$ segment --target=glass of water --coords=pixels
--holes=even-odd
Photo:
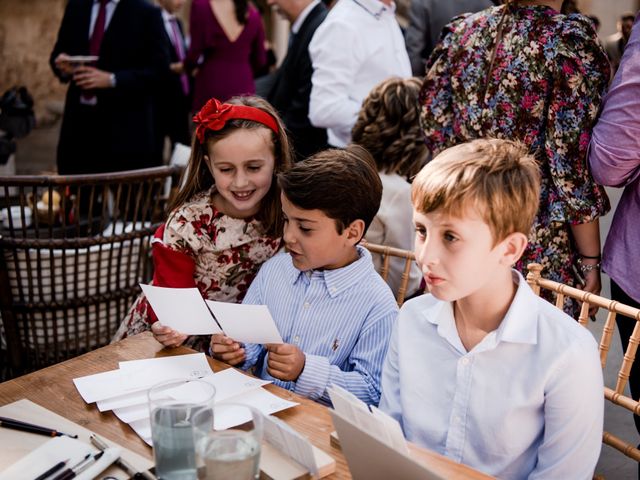
[[[262,414],[257,410],[246,405],[229,403],[216,405],[216,411],[215,430],[206,432],[199,428],[194,430],[196,442],[196,450],[199,478],[209,480],[251,480],[258,479],[260,471],[259,466],[263,428],[263,421]]]
[[[213,406],[215,391],[213,385],[202,380],[183,379],[164,382],[154,386],[148,392],[152,438],[155,462],[156,476],[163,480],[193,480],[198,476],[195,452],[194,429],[204,430],[213,428]]]

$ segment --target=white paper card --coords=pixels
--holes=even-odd
[[[280,344],[284,342],[266,305],[238,304],[206,300],[207,304],[216,317],[225,334],[229,337],[239,342],[246,343],[256,343],[260,344],[273,343]]]
[[[197,378],[205,374],[209,376],[212,372],[203,353],[169,357],[129,362],[121,362],[120,369],[74,379],[74,384],[85,401],[89,403],[143,391],[160,382],[174,379]]]
[[[318,468],[316,463],[312,445],[306,438],[282,421],[274,417],[266,417],[264,420],[264,439],[286,455],[292,458],[309,470],[312,476],[317,477],[318,473]]]
[[[96,405],[101,412],[133,406],[142,404],[146,405],[148,402],[148,397],[146,389],[145,391],[128,394],[103,400],[97,401]]]
[[[141,288],[159,320],[162,324],[184,334],[191,335],[207,335],[221,332],[203,300],[202,296],[197,288],[169,288],[140,284]]]

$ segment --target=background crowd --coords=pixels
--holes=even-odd
[[[51,67],[60,80],[69,83],[57,155],[58,173],[67,174],[129,170],[163,164],[164,143],[192,145],[188,177],[154,246],[154,255],[167,263],[156,263],[155,285],[198,287],[205,298],[241,302],[257,273],[261,264],[277,252],[283,234],[279,209],[292,209],[276,188],[285,188],[290,167],[331,147],[373,159],[380,183],[380,208],[361,233],[370,241],[412,251],[415,236],[410,197],[412,179],[426,163],[450,147],[477,139],[496,138],[522,142],[538,163],[541,179],[539,204],[523,255],[515,266],[523,275],[529,262],[542,263],[545,277],[598,294],[601,289],[601,267],[612,277],[612,297],[637,308],[640,294],[632,267],[638,265],[638,230],[630,225],[640,206],[638,122],[640,28],[634,12],[620,16],[619,32],[601,42],[597,35],[598,20],[580,14],[573,2],[558,0],[458,1],[412,0],[407,27],[401,29],[393,0],[267,0],[291,25],[287,53],[275,69],[259,8],[246,0],[193,0],[187,29],[177,17],[185,0],[158,0],[158,7],[144,0],[69,0],[51,57]],[[190,338],[155,324],[154,315],[142,295],[122,323],[117,339],[152,327],[157,338],[167,345],[185,343],[207,352],[209,339]],[[602,258],[598,220],[611,209],[603,185],[625,188]],[[225,115],[229,105],[254,108],[274,119],[234,117],[231,131],[210,128],[211,115]],[[347,379],[377,403],[379,392],[365,372],[364,379]],[[243,347],[228,343],[223,351],[231,363],[246,359]],[[410,273],[409,294],[422,292],[421,273],[415,265]],[[224,179],[233,172],[246,172],[246,185],[258,185],[254,191]],[[289,373],[277,370],[278,360],[263,367],[283,382],[291,380]],[[389,285],[396,290],[403,265],[391,265]],[[640,396],[640,380],[635,369],[630,380],[633,397]],[[296,351],[269,351],[272,359],[289,359]],[[303,228],[299,237],[283,241],[305,250]],[[579,305],[565,301],[564,311],[576,317]],[[246,198],[256,199],[251,210],[243,210]],[[625,346],[631,331],[619,328]],[[370,364],[365,354],[357,361]],[[318,362],[316,374],[325,368]]]

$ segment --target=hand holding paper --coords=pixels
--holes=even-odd
[[[151,330],[155,339],[164,346],[173,348],[178,347],[184,343],[188,337],[188,336],[162,324],[158,321],[151,325]]]
[[[222,334],[214,334],[212,336],[210,346],[213,357],[226,363],[233,366],[245,361],[245,351],[241,344],[230,338]]]
[[[140,284],[162,326],[170,328],[184,335],[195,335],[224,334],[236,342],[264,344],[268,343],[279,344],[284,342],[268,309],[265,305],[247,305],[203,300],[198,288],[166,288]],[[162,337],[161,343],[174,346],[180,338]]]

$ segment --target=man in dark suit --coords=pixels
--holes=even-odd
[[[309,44],[317,28],[327,16],[327,8],[318,0],[267,0],[268,5],[275,5],[279,13],[290,21],[292,25],[291,35],[287,54],[279,69],[270,76],[259,79],[256,85],[258,94],[267,99],[280,113],[289,132],[296,154],[296,160],[299,161],[327,147],[327,137],[325,129],[312,126],[308,118],[311,87],[311,78],[313,69],[308,50]]]
[[[162,10],[162,14],[165,30],[165,35],[170,54],[170,71],[161,90],[158,103],[163,130],[163,137],[168,136],[173,147],[177,143],[190,145],[189,120],[189,115],[191,108],[191,85],[190,78],[185,72],[183,63],[187,49],[182,23],[176,15],[183,6],[187,0],[157,0]]]
[[[157,82],[168,72],[169,56],[160,10],[145,0],[69,0],[50,60],[54,73],[64,82],[71,82],[67,94],[58,150],[58,172],[62,174],[93,173],[136,169],[159,165],[162,161],[162,155],[155,102]],[[99,56],[98,61],[83,65],[71,56]]]

